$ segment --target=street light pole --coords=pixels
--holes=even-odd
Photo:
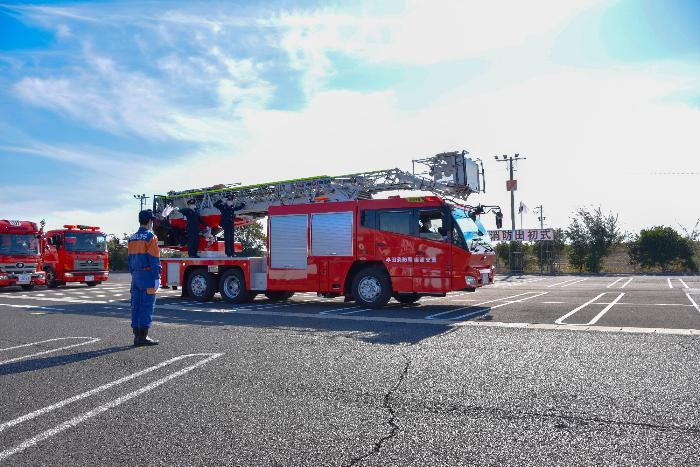
[[[141,212],[143,210],[145,205],[145,201],[150,198],[144,194],[139,194],[141,195],[136,194],[132,196],[134,197],[134,198],[140,201],[140,208]]]

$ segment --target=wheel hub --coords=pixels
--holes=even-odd
[[[191,284],[191,289],[192,293],[198,296],[202,296],[205,292],[207,287],[207,282],[203,275],[197,275],[193,277]]]
[[[231,298],[236,298],[240,294],[241,286],[239,279],[235,277],[228,277],[224,282],[224,290],[227,296]]]
[[[376,300],[381,293],[381,285],[377,279],[373,277],[365,277],[360,280],[358,289],[362,299],[368,302],[372,302]]]

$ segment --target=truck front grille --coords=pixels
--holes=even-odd
[[[99,271],[103,269],[103,260],[74,260],[74,271]]]
[[[35,273],[37,270],[37,263],[28,263],[19,262],[15,263],[0,263],[0,270],[8,273],[21,274],[26,274]]]

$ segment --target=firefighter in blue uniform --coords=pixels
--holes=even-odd
[[[132,323],[135,346],[148,346],[157,345],[159,342],[148,337],[148,332],[151,325],[157,291],[160,286],[160,276],[161,268],[159,254],[158,240],[152,230],[154,215],[150,209],[139,212],[140,229],[128,239],[128,267],[132,277],[131,290],[131,301]]]
[[[212,205],[215,207],[221,212],[221,218],[220,225],[224,231],[225,253],[227,257],[234,257],[234,230],[235,212],[243,208],[245,204],[241,203],[234,206],[232,197],[227,197],[226,201],[218,200]]]

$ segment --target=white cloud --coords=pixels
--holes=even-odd
[[[647,174],[661,170],[698,171],[700,111],[668,97],[686,95],[696,84],[697,69],[679,69],[669,62],[614,69],[566,68],[550,63],[548,52],[557,35],[576,14],[596,3],[592,0],[577,3],[549,1],[523,3],[445,2],[411,2],[399,11],[375,13],[340,13],[327,10],[288,13],[255,22],[268,29],[266,44],[287,55],[293,72],[300,73],[307,101],[299,111],[268,110],[275,84],[260,78],[269,64],[250,51],[250,57],[233,56],[232,48],[212,38],[237,25],[250,25],[251,20],[208,14],[166,13],[157,27],[168,40],[177,42],[177,28],[190,25],[201,49],[199,53],[184,53],[175,47],[156,62],[164,77],[126,70],[117,59],[86,50],[87,68],[69,76],[23,78],[14,89],[24,101],[67,114],[81,121],[118,134],[134,134],[150,140],[175,140],[199,143],[185,155],[144,171],[123,187],[123,191],[154,193],[240,181],[246,183],[397,167],[410,168],[410,160],[443,151],[466,148],[486,160],[488,192],[469,201],[508,206],[503,164],[494,163],[492,155],[519,152],[529,157],[519,168],[520,189],[515,196],[531,207],[543,203],[549,225],[564,226],[570,213],[578,206],[593,204],[617,211],[630,230],[658,223],[692,225],[697,214],[687,207],[687,200],[697,198],[698,177],[662,178]],[[327,89],[325,80],[335,72],[332,56],[338,52],[370,64],[421,65],[468,58],[481,59],[486,69],[459,87],[434,90],[434,97],[421,107],[406,111],[394,89],[381,92],[336,91]],[[124,197],[124,206],[95,216],[107,225],[132,225],[137,203]],[[70,222],[91,210],[80,206],[56,213],[56,218]],[[209,101],[195,105],[185,99],[189,90],[205,90]],[[61,11],[61,18],[82,16],[79,10]],[[525,225],[533,225],[535,217],[532,213]]]

